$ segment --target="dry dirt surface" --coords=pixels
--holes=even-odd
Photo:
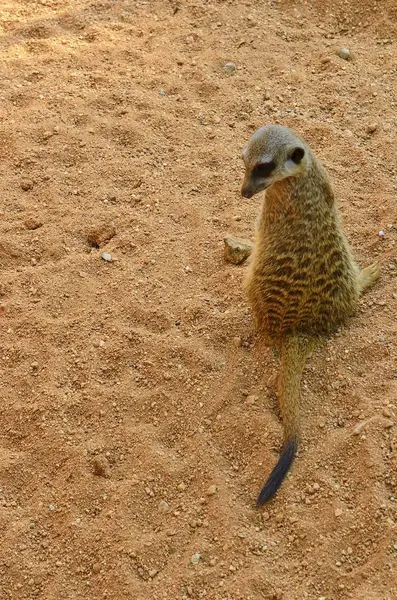
[[[0,415],[0,600],[258,600],[394,600],[397,596],[397,477],[396,336],[397,332],[396,81],[397,8],[394,0],[313,1],[129,0],[2,0],[0,7],[1,40],[0,124],[1,216],[0,258],[1,388]],[[357,318],[311,358],[304,377],[302,405],[303,440],[295,467],[274,500],[261,511],[254,507],[256,496],[278,455],[283,434],[271,383],[278,367],[271,353],[252,335],[253,323],[241,286],[246,265],[234,266],[223,261],[223,237],[228,234],[251,238],[261,198],[241,199],[239,191],[243,173],[241,151],[253,130],[269,121],[294,127],[308,142],[332,175],[346,231],[359,263],[381,262],[381,281],[363,298]],[[347,61],[337,54],[342,47],[351,50]]]

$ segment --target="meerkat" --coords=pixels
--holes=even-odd
[[[261,505],[275,494],[290,468],[296,453],[300,435],[300,386],[302,373],[308,357],[320,342],[345,323],[356,310],[360,294],[378,279],[379,265],[373,264],[360,271],[343,232],[329,177],[324,167],[303,140],[288,128],[278,125],[265,125],[253,134],[243,152],[245,175],[241,191],[243,197],[249,198],[266,189],[262,209],[257,223],[254,246],[244,283],[245,290],[252,309],[258,331],[268,345],[276,350],[280,358],[281,367],[278,383],[278,395],[284,430],[284,442],[280,457],[258,497],[257,506]]]

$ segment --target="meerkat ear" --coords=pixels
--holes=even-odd
[[[295,147],[292,151],[290,155],[290,159],[296,164],[300,164],[305,154],[305,150],[301,147]]]

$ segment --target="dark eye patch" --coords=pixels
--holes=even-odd
[[[270,162],[259,163],[254,167],[252,173],[253,177],[264,178],[268,177],[276,167],[276,163],[273,161],[268,161]]]

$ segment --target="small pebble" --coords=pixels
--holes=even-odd
[[[208,496],[212,496],[216,494],[217,490],[217,486],[216,485],[212,485],[207,489],[206,493]]]
[[[170,511],[170,507],[168,503],[166,501],[162,500],[160,502],[158,507],[160,512],[165,514],[169,512]]]
[[[56,133],[52,131],[48,131],[48,130],[43,132],[43,140],[46,140],[53,136]]]
[[[96,456],[93,460],[92,465],[93,469],[93,473],[95,476],[104,477],[104,478],[109,477],[110,466],[108,461],[106,457],[104,456]]]
[[[277,523],[281,523],[283,521],[284,517],[285,516],[281,513],[277,513],[275,517],[275,520]]]
[[[347,48],[340,48],[337,52],[338,56],[344,60],[349,60],[351,57],[351,51]]]
[[[115,236],[116,232],[115,227],[110,224],[103,224],[91,230],[88,234],[87,239],[90,244],[95,247],[99,248],[103,243],[108,241]]]
[[[191,562],[193,565],[197,565],[199,562],[201,558],[201,555],[199,553],[195,553],[191,558]]]
[[[378,126],[378,124],[376,123],[372,123],[367,126],[366,131],[368,134],[372,134],[377,130]]]
[[[32,180],[28,179],[23,179],[25,180],[22,180],[20,185],[23,191],[28,191],[32,189],[34,185],[34,183]]]
[[[340,517],[343,513],[342,509],[338,508],[339,509],[336,509],[334,514],[335,514],[336,517]]]
[[[248,397],[247,395],[246,402],[247,404],[252,405],[258,400],[258,396],[253,395],[249,395]]]
[[[151,569],[148,574],[149,574],[150,579],[151,578],[153,578],[157,575],[158,571],[157,569]]]
[[[236,70],[236,64],[233,62],[229,61],[224,64],[224,71],[229,75],[233,74]]]
[[[232,236],[227,236],[224,240],[224,256],[226,261],[238,265],[243,263],[250,255],[252,251],[253,245],[251,241],[246,239],[242,239]]]
[[[113,259],[111,254],[107,252],[104,252],[102,255],[103,260],[105,260],[107,262],[111,262]]]
[[[31,230],[35,230],[39,228],[43,225],[42,222],[33,218],[27,218],[24,223],[26,229]]]
[[[381,229],[378,233],[378,235],[381,239],[382,238],[385,236],[385,232],[382,230]]]
[[[95,563],[92,567],[92,571],[94,574],[98,574],[100,572],[101,568],[99,563]]]
[[[355,426],[353,430],[352,435],[357,436],[359,435],[366,425],[367,423],[367,421],[362,421]]]
[[[179,491],[184,491],[186,488],[186,484],[183,482],[182,482],[177,486]]]

